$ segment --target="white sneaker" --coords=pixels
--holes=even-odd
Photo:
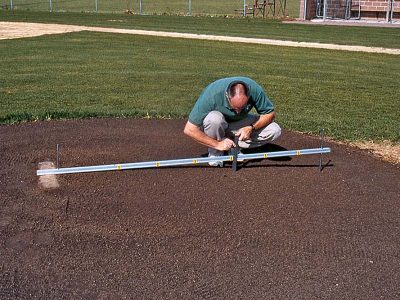
[[[208,166],[219,167],[223,167],[223,161],[215,161],[207,163],[210,165]],[[208,157],[210,158],[217,157],[219,156],[214,155],[210,155],[209,153]]]

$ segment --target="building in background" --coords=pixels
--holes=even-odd
[[[316,18],[329,19],[343,19],[347,20],[351,19],[380,20],[386,20],[388,23],[396,20],[400,20],[400,0],[301,0],[300,5],[300,19],[309,20]]]

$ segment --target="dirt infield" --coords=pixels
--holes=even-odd
[[[68,166],[115,163],[202,156],[207,150],[182,135],[184,120],[168,120],[98,119],[90,120],[42,122],[0,127],[0,299],[378,299],[398,299],[400,295],[400,224],[399,220],[400,168],[377,159],[367,152],[328,142],[333,152],[324,158],[324,171],[318,171],[319,156],[304,156],[274,160],[252,161],[235,173],[229,168],[213,168],[205,166],[122,171],[58,176],[59,188],[44,191],[35,173],[40,162],[55,161],[55,145],[61,144],[61,166]],[[319,147],[318,138],[285,131],[277,144],[265,147],[259,151]]]
[[[289,41],[272,39],[249,38],[211,35],[156,31],[127,29],[82,26],[70,25],[48,24],[35,23],[13,22],[0,22],[0,39],[7,39],[37,36],[48,34],[56,34],[79,31],[86,31],[103,32],[125,34],[140,35],[165,37],[204,40],[246,43],[255,44],[280,46],[291,47],[314,48],[323,49],[360,52],[377,53],[396,55],[400,55],[400,49],[393,49],[378,47],[355,46],[347,45],[342,45],[322,43],[304,42]]]

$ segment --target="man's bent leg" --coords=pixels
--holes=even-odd
[[[222,113],[221,113],[217,111],[211,111],[206,117],[203,122],[203,128],[204,132],[206,135],[219,141],[223,140],[225,137],[225,132],[228,126],[228,124],[225,119]],[[211,155],[218,156],[223,155],[223,152],[212,148],[208,148],[209,155]]]
[[[242,148],[252,148],[261,146],[269,142],[275,141],[281,134],[281,128],[277,123],[273,122],[272,123],[263,128],[257,130],[251,134],[251,140],[243,141],[239,141],[239,146]],[[249,126],[254,123],[259,119],[259,116],[251,114],[249,114],[247,118],[243,120],[237,122],[233,122],[229,124],[227,131],[234,133],[242,127]]]
[[[275,122],[271,123],[265,127],[260,129],[253,132],[251,136],[251,140],[245,141],[240,141],[239,144],[242,148],[252,148],[261,146],[270,142],[272,142],[279,138],[281,134],[281,130],[280,126]]]

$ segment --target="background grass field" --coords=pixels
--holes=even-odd
[[[148,14],[187,15],[191,11],[191,15],[231,16],[240,15],[239,10],[243,10],[244,0],[191,0],[191,7],[188,0],[142,0],[142,14]],[[49,11],[51,6],[53,12],[93,12],[97,10],[99,12],[115,12],[120,13],[128,10],[136,14],[140,14],[140,0],[115,0],[111,1],[103,0],[46,0],[12,0],[14,9],[19,10],[42,11]],[[286,13],[283,14],[282,4],[276,0],[276,17],[282,17],[287,16],[294,17],[298,17],[300,1],[296,0],[286,0]],[[0,0],[0,6],[4,9],[11,7],[11,0]],[[247,7],[252,7],[254,0],[246,0]],[[269,9],[269,15],[272,16],[272,11]]]
[[[328,135],[339,140],[388,140],[399,143],[400,115],[398,88],[398,78],[400,67],[398,56],[312,49],[240,44],[99,33],[82,32],[15,40],[0,40],[0,53],[2,60],[0,67],[0,124],[44,119],[112,116],[117,117],[170,117],[185,118],[203,88],[211,81],[224,76],[243,75],[252,77],[263,85],[276,106],[278,115],[277,120],[284,128],[304,132],[317,133],[322,126]],[[392,32],[396,35],[398,31],[370,28],[361,30],[369,33],[376,40],[375,44],[390,44],[389,38]],[[240,31],[237,21],[221,19],[236,32]],[[176,26],[176,17],[159,17],[167,24],[169,19]],[[208,18],[195,18],[197,22],[208,23]],[[137,17],[139,21],[144,23],[151,17]],[[349,28],[349,36],[359,29]],[[379,32],[385,33],[379,42]],[[264,24],[266,28],[275,22]],[[317,29],[316,40],[320,36]],[[290,29],[285,33],[290,36]],[[313,39],[312,32],[308,38]],[[345,32],[347,28],[339,28]]]
[[[277,20],[266,20],[258,18],[187,17],[177,16],[142,16],[119,14],[72,13],[59,13],[16,11],[12,13],[0,9],[0,20],[7,21],[18,21],[81,25],[120,28],[183,32],[187,33],[208,34],[262,38],[298,41],[371,46],[393,48],[400,48],[400,28],[357,27],[350,26],[314,26],[281,22]]]

